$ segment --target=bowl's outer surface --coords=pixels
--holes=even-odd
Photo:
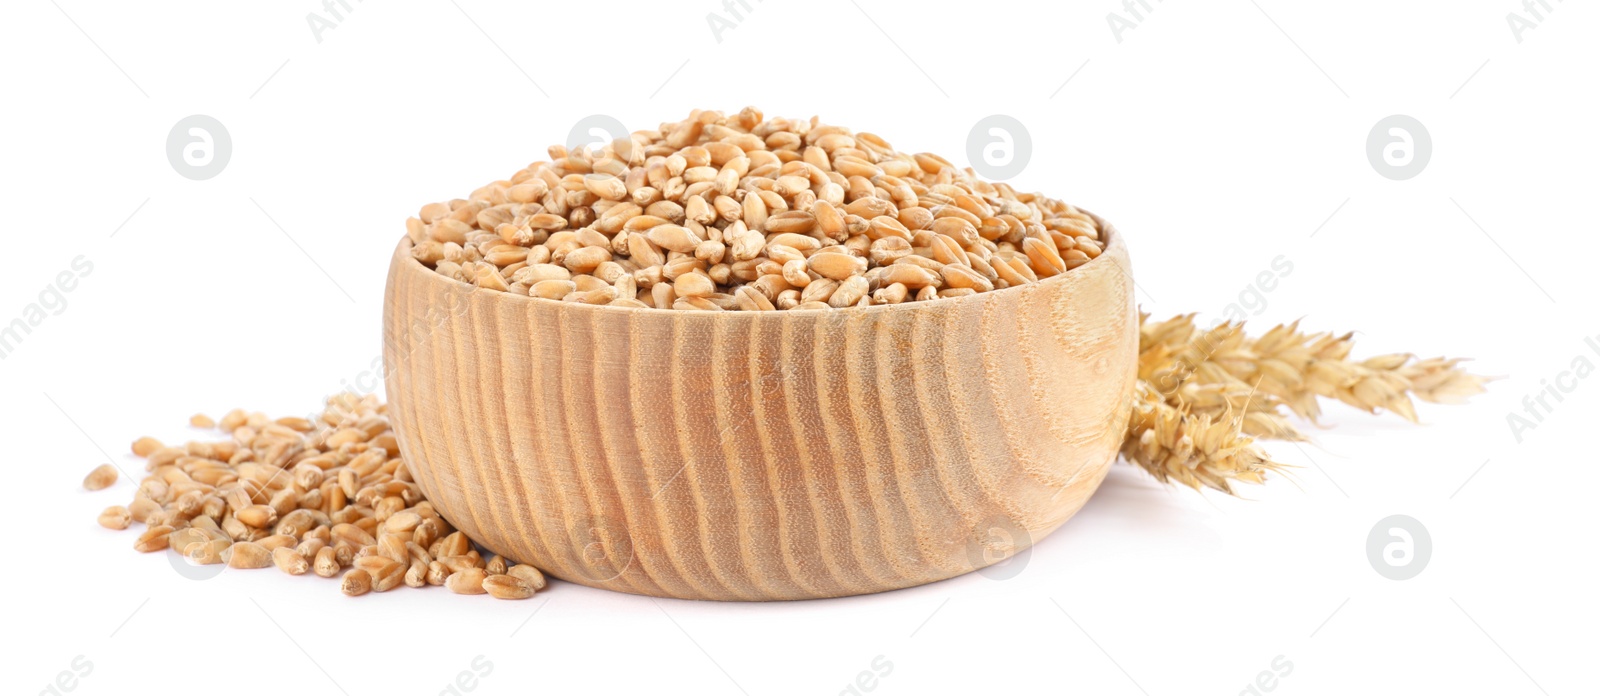
[[[481,290],[437,274],[410,258],[405,240],[394,255],[384,304],[385,370],[391,419],[416,481],[445,518],[493,551],[574,583],[646,595],[721,600],[801,599],[870,593],[940,580],[1000,562],[1051,532],[1081,508],[1103,479],[1121,443],[1134,380],[1138,327],[1128,255],[1119,233],[1112,234],[1103,256],[1071,272],[1028,286],[932,302],[837,311],[691,312],[587,306]]]

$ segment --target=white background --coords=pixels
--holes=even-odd
[[[204,693],[441,694],[480,655],[494,666],[470,693],[839,694],[880,655],[894,666],[868,693],[1241,694],[1280,655],[1294,666],[1268,693],[1595,693],[1595,446],[1600,379],[1586,378],[1519,444],[1505,418],[1580,356],[1600,365],[1583,338],[1600,334],[1595,240],[1597,11],[1590,3],[1555,3],[1540,23],[1513,1],[1316,4],[1266,0],[1156,3],[1138,22],[1118,2],[903,4],[880,0],[758,1],[718,42],[705,15],[732,15],[713,1],[600,3],[359,2],[319,43],[306,23],[313,1],[253,3],[28,0],[7,4],[0,50],[7,266],[0,276],[0,323],[14,320],[80,254],[94,269],[0,366],[8,491],[0,508],[11,551],[4,582],[4,693],[41,694],[79,655],[94,665],[70,693],[125,693],[161,682]],[[1476,371],[1505,377],[1467,407],[1421,406],[1422,428],[1333,405],[1312,446],[1269,445],[1276,458],[1303,467],[1237,499],[1167,488],[1120,464],[1078,517],[1035,547],[1021,575],[1003,582],[976,575],[876,596],[782,604],[725,604],[654,600],[559,583],[521,604],[414,589],[346,600],[330,581],[263,570],[192,582],[93,521],[98,510],[130,499],[133,482],[96,494],[78,488],[84,473],[107,458],[138,473],[126,445],[139,435],[185,440],[187,416],[237,407],[301,415],[373,367],[388,252],[420,204],[456,197],[538,159],[583,116],[603,112],[641,129],[704,107],[734,111],[746,105],[880,133],[902,150],[938,152],[964,164],[968,128],[993,112],[1017,117],[1033,136],[1032,164],[1012,183],[1064,198],[1110,218],[1130,239],[1144,309],[1216,319],[1278,255],[1294,264],[1251,326],[1304,317],[1307,328],[1360,331],[1359,356],[1395,351],[1472,356]],[[1433,560],[1416,579],[1392,582],[1368,566],[1365,537],[1377,520],[1397,512],[1422,520],[1433,536]],[[232,135],[232,160],[214,180],[180,178],[164,156],[168,129],[196,112],[217,118]],[[1432,135],[1432,160],[1417,178],[1391,182],[1365,156],[1368,130],[1395,113],[1417,117]],[[1538,25],[1516,39],[1505,16],[1514,11]],[[1138,24],[1115,37],[1110,12]]]

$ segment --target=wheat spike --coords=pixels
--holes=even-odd
[[[1414,422],[1418,421],[1410,396],[1439,403],[1461,403],[1469,396],[1483,392],[1486,379],[1460,370],[1461,359],[1436,358],[1418,361],[1410,354],[1379,355],[1359,362],[1348,359],[1353,345],[1352,334],[1301,333],[1298,322],[1276,326],[1248,346],[1253,359],[1224,364],[1237,379],[1259,384],[1260,390],[1276,396],[1299,416],[1315,421],[1321,412],[1315,397],[1332,398],[1373,414],[1386,409]]]
[[[1122,454],[1163,481],[1175,481],[1197,488],[1202,485],[1232,494],[1230,481],[1262,482],[1267,472],[1283,468],[1254,443],[1256,439],[1306,440],[1288,418],[1289,413],[1315,422],[1321,413],[1317,397],[1334,399],[1374,414],[1385,409],[1417,423],[1412,397],[1435,403],[1460,403],[1483,390],[1487,379],[1460,369],[1461,359],[1434,358],[1421,360],[1410,354],[1388,354],[1352,362],[1353,334],[1301,333],[1298,321],[1273,327],[1256,339],[1246,335],[1243,322],[1226,322],[1201,330],[1190,313],[1155,322],[1141,312],[1138,386]]]
[[[1418,398],[1432,403],[1463,404],[1469,396],[1485,392],[1485,385],[1489,378],[1471,374],[1457,368],[1462,359],[1431,358],[1417,361],[1398,369],[1399,374],[1410,382],[1413,394]]]
[[[1133,411],[1122,450],[1124,457],[1137,464],[1163,482],[1175,481],[1198,489],[1201,485],[1234,495],[1230,481],[1263,483],[1266,473],[1286,466],[1272,460],[1249,436],[1241,432],[1242,419],[1191,413],[1172,405],[1146,382],[1140,381],[1136,387]]]

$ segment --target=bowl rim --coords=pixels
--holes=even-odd
[[[581,311],[593,310],[657,314],[661,316],[710,316],[792,314],[808,317],[828,316],[843,311],[849,316],[862,315],[877,311],[893,311],[899,309],[928,309],[938,307],[956,307],[971,302],[993,301],[1007,293],[1043,289],[1053,284],[1069,281],[1078,271],[1116,262],[1109,258],[1114,250],[1126,256],[1126,246],[1120,232],[1105,219],[1089,210],[1075,206],[1077,210],[1090,216],[1100,228],[1105,246],[1101,255],[1069,271],[1032,283],[952,298],[940,298],[940,302],[908,302],[860,307],[817,309],[792,309],[773,312],[689,309],[685,310],[588,304],[521,295],[485,288],[444,275],[427,268],[408,253],[412,245],[409,236],[402,235],[394,254],[406,268],[403,272],[423,275],[433,279],[422,282],[440,283],[454,292],[466,288],[473,293],[492,294],[505,301],[549,303],[558,309]],[[1132,283],[1131,269],[1116,268]]]

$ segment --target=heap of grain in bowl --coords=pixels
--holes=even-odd
[[[934,154],[897,152],[880,136],[810,120],[766,119],[759,110],[748,108],[730,116],[714,111],[694,111],[687,119],[613,141],[596,152],[551,145],[549,158],[472,192],[468,198],[428,204],[407,225],[414,258],[443,275],[484,288],[558,301],[657,309],[728,310],[823,309],[938,300],[1034,282],[1078,268],[1101,253],[1101,231],[1091,216],[1058,200],[986,181]]]

